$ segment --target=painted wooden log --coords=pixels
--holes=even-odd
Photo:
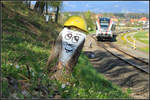
[[[64,28],[60,33],[56,41],[53,45],[52,52],[51,50],[51,55],[48,60],[47,62],[47,66],[48,70],[50,70],[50,72],[54,72],[54,73],[51,78],[53,79],[54,78],[58,80],[64,81],[63,80],[67,81],[66,80],[68,76],[69,78],[69,76],[73,70],[74,66],[77,64],[78,58],[80,54],[84,44],[86,36],[85,34],[81,32],[76,30],[76,31],[66,28]],[[50,66],[54,60],[55,64],[56,62],[56,66],[54,66],[51,68]],[[50,67],[51,69],[49,69]],[[67,77],[64,77],[65,76]]]

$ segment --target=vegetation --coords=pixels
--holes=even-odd
[[[50,1],[37,1],[35,5],[34,10],[38,12],[39,14],[43,14],[45,10],[46,14],[48,14],[48,9],[51,7],[55,9],[56,9],[56,15],[55,20],[56,24],[58,21],[58,17],[59,11],[62,6],[62,1],[54,1],[56,2]]]
[[[19,4],[15,2],[3,2],[2,17],[2,26],[3,30],[2,41],[2,61],[1,65],[2,71],[1,69],[2,75],[1,77],[2,81],[2,98],[59,98],[57,97],[66,98],[129,98],[129,91],[123,93],[121,89],[105,79],[103,75],[99,74],[92,66],[88,60],[88,58],[82,53],[79,58],[78,63],[75,67],[74,71],[68,84],[63,84],[58,81],[50,79],[48,74],[45,73],[45,65],[47,61],[49,55],[49,51],[51,48],[50,42],[56,39],[59,33],[63,26],[57,24],[51,23],[45,23],[44,17],[37,14],[37,12],[31,10],[21,3]]]
[[[93,19],[91,18],[93,14],[93,13],[89,11],[88,11],[83,14],[83,15],[86,21],[87,25],[88,31],[94,31],[95,29],[95,20],[97,19]]]
[[[135,47],[138,49],[147,53],[149,53],[149,39],[148,32],[144,31],[139,31],[138,33],[134,35],[134,38],[137,38],[135,39],[146,44],[148,45],[146,47],[141,45]],[[124,41],[121,41],[122,44],[131,46],[132,48],[133,44],[128,43],[124,37],[126,37],[124,36],[130,33],[124,33],[119,36],[121,39],[122,40]],[[127,36],[127,38],[129,41],[133,43],[134,42],[132,38],[130,37],[132,36]]]
[[[121,13],[113,13],[115,14],[111,14],[113,15],[120,18],[129,18],[138,19],[142,17],[150,18],[149,17],[149,15],[145,13],[125,13],[127,14]]]
[[[145,46],[140,48],[138,48],[142,51],[149,53],[149,32],[147,31],[141,31],[137,33],[134,35],[134,38],[137,38],[135,39],[143,43],[147,44],[146,48]]]
[[[149,45],[149,36],[147,35],[149,35],[148,31],[141,31],[137,33],[133,36],[137,39],[135,40],[137,40]]]

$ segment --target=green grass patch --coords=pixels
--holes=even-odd
[[[132,38],[130,37],[132,36],[127,36],[127,39],[131,42],[133,43],[134,42]]]
[[[144,52],[149,53],[149,45],[148,47],[138,48],[140,50]]]
[[[95,34],[96,32],[96,30],[92,30],[94,31],[87,31],[90,33],[88,34],[93,33]]]
[[[149,35],[147,34],[150,34],[146,31],[140,31],[134,35],[134,38],[137,38],[135,39],[141,42],[147,44],[147,46],[145,47],[137,48],[140,50],[144,52],[149,53]]]
[[[134,35],[134,39],[135,37],[136,39],[137,40],[144,43],[149,45],[149,36],[146,34],[150,34],[146,31],[141,31],[137,33]]]

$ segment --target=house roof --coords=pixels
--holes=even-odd
[[[147,21],[147,18],[145,17],[143,17],[138,20],[140,21]]]
[[[136,22],[140,20],[137,19],[130,19],[130,22]]]
[[[118,22],[118,19],[116,18],[112,18],[113,21]]]

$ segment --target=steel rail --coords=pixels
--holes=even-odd
[[[133,66],[142,71],[143,71],[148,74],[149,72],[149,71],[148,67],[149,63],[136,57],[125,52],[126,51],[121,50],[115,46],[113,45],[109,42],[104,42],[100,44],[101,43],[97,43],[99,42],[95,39],[96,38],[92,36],[92,38],[96,41],[97,45],[102,47],[103,48],[108,52],[114,56],[127,63],[132,66]],[[110,50],[106,48],[106,44],[110,46],[112,48],[124,54],[121,54],[125,57],[126,56],[128,56],[134,59],[135,62],[140,62],[142,65],[141,67],[139,64],[131,62],[131,61],[126,60],[114,53]],[[146,68],[142,68],[143,65],[144,66],[146,66]]]

